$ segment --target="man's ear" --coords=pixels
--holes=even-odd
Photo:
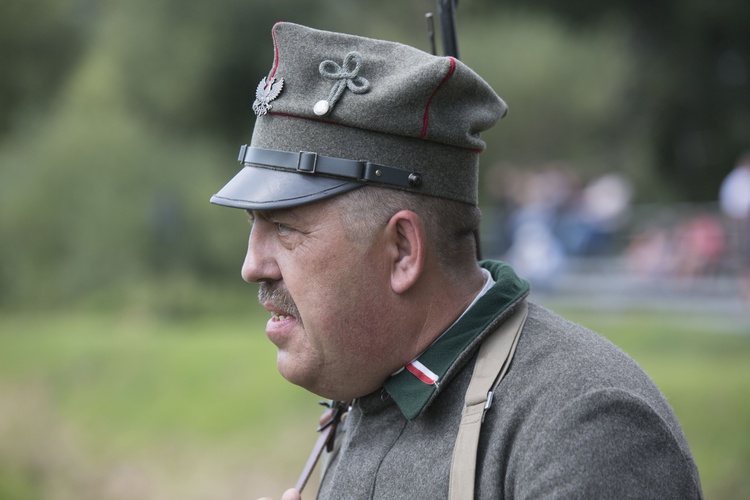
[[[426,233],[420,217],[412,211],[402,210],[391,217],[386,228],[388,235],[389,253],[392,257],[391,266],[391,286],[393,291],[400,294],[409,290],[416,282],[424,270],[426,251]]]

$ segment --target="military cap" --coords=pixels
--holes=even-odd
[[[271,72],[258,83],[253,110],[257,116],[251,142],[240,149],[239,161],[243,166],[236,176],[211,198],[212,203],[232,207],[255,210],[287,208],[331,197],[365,185],[375,185],[477,204],[478,158],[485,145],[479,135],[506,114],[507,106],[484,80],[458,59],[436,56],[403,44],[314,29],[292,23],[278,23],[273,28],[274,57]]]

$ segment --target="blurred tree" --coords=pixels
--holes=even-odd
[[[650,133],[650,146],[653,165],[663,176],[665,186],[675,190],[680,197],[693,200],[715,200],[721,180],[729,171],[740,154],[750,147],[750,5],[746,0],[613,0],[606,2],[591,0],[574,0],[562,3],[552,0],[519,1],[507,0],[500,5],[491,0],[476,0],[462,7],[465,15],[494,15],[510,6],[550,11],[578,29],[614,19],[623,20],[629,28],[632,52],[638,63],[632,78],[631,107],[622,111],[621,122]]]
[[[0,99],[0,136],[8,133],[17,115],[31,105],[36,107],[49,105],[58,94],[66,78],[74,68],[84,51],[88,33],[89,19],[94,13],[90,5],[81,0],[4,0],[0,5]]]
[[[8,55],[11,68],[30,68],[26,86],[17,74],[2,80],[22,98],[6,97],[20,111],[34,108],[42,97],[57,89],[57,102],[23,121],[11,120],[0,153],[0,304],[66,303],[93,294],[154,283],[168,291],[170,282],[222,280],[236,280],[247,226],[240,211],[230,213],[211,206],[207,199],[238,170],[235,146],[248,137],[253,123],[251,107],[257,82],[269,71],[273,59],[270,29],[277,20],[290,20],[333,30],[345,25],[356,12],[346,11],[334,0],[280,0],[271,4],[240,0],[205,2],[197,0],[64,0],[45,11],[43,0],[38,13],[44,27],[36,29],[35,10],[18,0],[1,9],[19,12],[0,21],[16,21],[23,26],[3,34],[12,48],[25,45],[50,49],[45,53],[28,52],[32,61],[17,61]],[[72,31],[59,30],[62,40],[44,32],[67,26],[74,19]],[[60,60],[69,42],[71,55],[64,66]],[[76,36],[87,37],[80,45],[73,44]],[[44,80],[51,74],[59,75],[54,82]]]
[[[280,0],[262,3],[244,0],[224,0],[220,2],[207,2],[200,0],[133,0],[115,4],[111,35],[115,41],[115,51],[112,55],[122,64],[123,89],[127,103],[149,123],[167,134],[209,134],[235,144],[248,134],[252,121],[250,112],[257,81],[269,71],[272,60],[272,43],[270,30],[274,23],[281,20],[317,25],[335,24],[340,11],[331,0]]]
[[[208,198],[238,170],[234,148],[249,137],[254,120],[251,110],[256,84],[272,65],[271,25],[281,19],[322,28],[390,39],[428,49],[423,12],[436,9],[433,0],[373,2],[344,5],[334,0],[281,0],[271,3],[236,0],[205,2],[197,0],[59,0],[39,15],[47,27],[71,35],[47,54],[31,54],[39,64],[55,66],[66,49],[72,54],[53,79],[22,86],[13,74],[7,80],[25,95],[10,107],[27,110],[44,96],[57,95],[56,103],[5,134],[0,155],[0,303],[61,303],[104,290],[155,282],[162,291],[188,277],[199,284],[215,278],[236,280],[247,228],[241,211],[230,213],[208,205]],[[510,101],[511,115],[486,137],[491,146],[483,157],[484,165],[504,159],[531,163],[551,159],[568,159],[576,165],[602,165],[619,145],[616,139],[624,112],[621,104],[630,63],[619,46],[620,35],[601,28],[583,36],[565,30],[548,16],[487,17],[475,6],[459,14],[462,57]],[[19,47],[19,40],[43,40],[52,34],[9,30],[6,38]],[[53,70],[37,68],[31,80],[42,79]],[[31,7],[23,7],[23,16],[32,16]]]
[[[509,105],[509,113],[499,124],[482,135],[488,146],[481,159],[482,165],[488,167],[499,162],[515,164],[520,167],[538,167],[552,161],[566,162],[585,177],[623,166],[630,157],[618,132],[621,123],[611,118],[618,115],[623,95],[627,92],[626,77],[633,63],[624,56],[620,34],[612,30],[596,29],[583,34],[573,33],[550,15],[532,16],[506,12],[501,19],[468,20],[460,27],[461,58],[487,80]]]

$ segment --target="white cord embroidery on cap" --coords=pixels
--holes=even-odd
[[[319,72],[324,78],[335,81],[327,99],[318,101],[313,108],[313,112],[319,116],[323,116],[331,112],[334,107],[343,93],[347,88],[352,92],[356,94],[363,94],[369,91],[370,87],[369,81],[365,78],[358,75],[362,62],[362,57],[357,51],[351,51],[345,57],[343,63],[343,67],[334,61],[330,60],[326,60],[320,63],[319,68]]]

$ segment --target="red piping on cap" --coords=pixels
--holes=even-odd
[[[266,116],[277,116],[287,118],[306,120],[318,123],[324,123],[330,125],[355,128],[348,125],[328,120],[323,120],[316,117],[315,118],[307,116],[288,113],[269,111]],[[484,150],[480,148],[469,148],[458,146],[454,146],[456,147],[481,154]],[[419,138],[423,139],[423,136]],[[380,132],[383,133],[388,133],[386,132]]]
[[[278,45],[275,28],[280,25],[285,23],[281,22],[277,22],[274,26],[272,30],[272,34],[274,50],[274,61],[272,69],[269,75],[269,82],[274,77],[278,67],[279,63],[279,50]]]
[[[448,73],[438,85],[434,90],[429,99],[425,108],[423,123],[423,128],[422,133],[420,137],[423,140],[426,135],[428,126],[429,116],[429,109],[431,102],[433,98],[437,92],[446,81],[454,74],[456,66],[455,59],[449,56],[450,64],[450,69]]]

